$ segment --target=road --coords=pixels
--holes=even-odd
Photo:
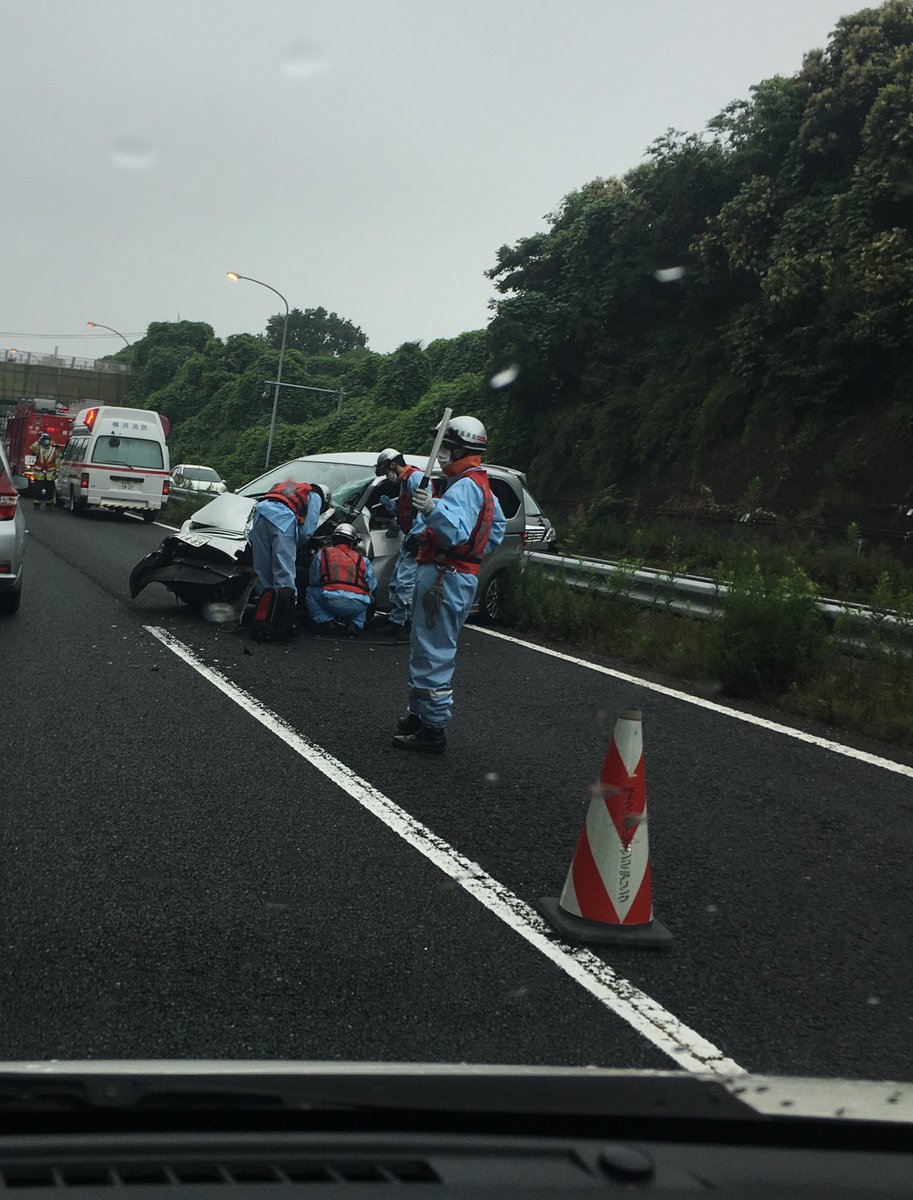
[[[0,916],[0,1059],[103,1057],[238,1057],[541,1063],[913,1079],[913,784],[911,756],[853,738],[856,757],[764,725],[762,709],[722,710],[656,676],[627,678],[623,664],[588,655],[549,656],[546,645],[467,627],[462,636],[449,750],[441,759],[403,755],[389,741],[405,695],[408,648],[302,638],[290,645],[257,645],[188,611],[157,586],[129,600],[128,571],[166,532],[127,518],[30,511],[25,587],[19,615],[2,621],[4,902]],[[630,705],[643,710],[656,914],[676,936],[670,950],[571,951],[541,925],[529,906],[560,891],[618,711]],[[826,739],[833,731],[806,725],[797,728]]]

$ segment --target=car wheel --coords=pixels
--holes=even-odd
[[[73,515],[80,515],[83,511],[84,507],[84,503],[77,501],[75,493],[71,488],[69,494],[67,504],[68,511]]]
[[[481,623],[490,624],[497,623],[502,617],[502,594],[503,572],[499,571],[495,573],[488,579],[481,592],[478,603],[478,619]]]
[[[4,591],[0,592],[0,614],[5,615],[12,615],[17,612],[20,605],[22,588],[21,578],[19,584],[14,590]]]
[[[146,523],[152,523],[158,514],[157,514],[156,510],[145,510],[142,514],[142,520]]]

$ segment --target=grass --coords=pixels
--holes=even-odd
[[[825,539],[819,531],[795,526],[787,528],[771,523],[721,521],[715,524],[686,518],[659,517],[635,522],[625,520],[619,503],[611,495],[598,497],[587,510],[577,513],[559,534],[561,550],[578,555],[640,560],[647,566],[666,568],[671,562],[678,573],[716,575],[737,564],[746,552],[755,552],[764,571],[785,576],[798,563],[822,595],[849,601],[865,602],[885,574],[896,591],[913,591],[913,570],[886,546],[868,546],[861,540],[859,527],[851,523],[840,540]]]
[[[913,673],[910,661],[878,624],[866,631],[869,658],[852,658],[840,653],[834,636],[822,623],[814,604],[816,591],[807,576],[793,564],[785,576],[765,571],[757,556],[744,560],[721,618],[710,622],[679,616],[661,608],[645,609],[623,598],[625,571],[614,587],[577,591],[533,565],[511,571],[505,586],[505,618],[517,628],[594,651],[632,665],[638,665],[702,683],[721,695],[761,700],[774,707],[887,742],[913,747]],[[881,601],[896,606],[904,601],[882,579]]]

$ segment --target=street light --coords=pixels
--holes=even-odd
[[[87,322],[87,326],[92,329],[99,328],[105,329],[123,339],[126,346],[130,348],[131,344],[123,334],[109,326],[90,321]]]
[[[273,404],[265,465],[264,470],[269,468],[277,415],[278,402],[286,340],[289,311],[288,301],[277,289],[261,281],[232,272],[226,272],[227,278],[234,283],[243,280],[253,282],[270,290],[280,298],[285,306],[285,310],[277,374],[274,390]]]

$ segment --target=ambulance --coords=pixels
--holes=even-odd
[[[135,513],[148,522],[153,521],[167,500],[170,489],[170,465],[166,439],[169,428],[168,419],[155,412],[121,407],[101,406],[82,410],[77,416],[71,437],[61,458],[57,482],[56,503],[76,515],[90,509]]]

